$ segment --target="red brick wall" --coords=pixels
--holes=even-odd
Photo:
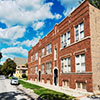
[[[42,76],[41,74],[41,79],[43,78],[46,84],[47,80],[48,79],[49,79],[51,84],[53,84],[53,71],[54,67],[58,67],[59,71],[59,86],[62,86],[62,80],[69,79],[70,81],[70,88],[71,88],[75,89],[76,87],[75,85],[76,81],[80,79],[80,81],[83,80],[87,82],[87,91],[93,91],[92,82],[92,74],[91,59],[91,55],[90,40],[91,42],[89,35],[90,37],[89,14],[89,9],[88,0],[81,5],[68,17],[63,20],[60,24],[56,24],[54,28],[50,33],[41,40],[40,40],[38,44],[32,48],[29,52],[28,62],[29,66],[28,71],[29,73],[28,78],[30,81],[31,77],[34,81],[36,77],[38,80],[38,73],[36,76],[34,73],[32,74],[30,74],[30,68],[32,65],[33,69],[33,73],[35,68],[36,64],[37,66],[38,64],[38,71],[40,69],[42,72],[42,64],[45,64],[45,72],[46,74],[46,63],[50,61],[51,63],[52,61],[52,70],[50,75],[44,74]],[[75,55],[78,54],[82,54],[80,53],[85,53],[85,55],[86,73],[82,74],[79,74],[75,73]],[[78,24],[82,22],[84,22],[84,25],[85,39],[79,42],[75,43],[75,36],[74,27]],[[61,58],[65,56],[65,57],[70,56],[71,58],[71,72],[73,73],[67,74],[61,74]],[[71,45],[61,50],[60,41],[60,36],[66,32],[69,31],[70,31],[71,39]],[[34,60],[31,64],[31,55],[35,54],[38,51],[39,54],[37,55],[42,56],[42,48],[45,47],[45,57],[41,58],[41,66],[40,64],[39,66],[38,63],[39,62]],[[52,54],[46,56],[46,46],[50,43],[52,43]],[[55,46],[57,49],[57,61],[54,61],[54,50]],[[55,27],[56,27],[57,30],[55,35]],[[69,54],[66,56],[64,55]],[[88,72],[90,73],[87,73]]]

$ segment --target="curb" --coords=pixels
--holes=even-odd
[[[32,99],[30,100],[45,100],[41,98],[36,94],[35,94],[33,90],[25,88],[21,85],[20,85],[16,87],[18,88],[17,89],[21,91],[30,98]]]

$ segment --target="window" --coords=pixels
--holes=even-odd
[[[57,48],[55,48],[54,53],[54,60],[57,60]]]
[[[32,66],[30,72],[32,75]]]
[[[76,59],[75,57],[76,63],[76,72],[85,72],[85,54],[80,54],[82,55],[76,55]]]
[[[76,88],[79,89],[86,89],[86,83],[84,82],[76,82]]]
[[[38,51],[35,55],[35,60],[38,60]]]
[[[25,66],[22,66],[22,68],[25,68]]]
[[[75,41],[77,41],[83,38],[84,38],[84,23],[83,22],[81,23],[75,27]]]
[[[61,36],[61,48],[65,48],[66,46],[70,45],[70,31],[66,33]]]
[[[47,47],[47,55],[51,53],[52,51],[51,44],[48,44]]]
[[[70,57],[66,58],[65,58],[61,60],[61,72],[64,73],[71,72],[71,62]]]
[[[44,74],[44,64],[42,64],[42,74]]]
[[[22,73],[25,74],[26,74],[26,70],[22,70]]]
[[[41,57],[39,57],[39,66],[41,63]]]
[[[37,66],[35,66],[35,74],[37,74]]]
[[[46,73],[49,74],[51,73],[51,62],[50,62],[46,64]]]
[[[42,55],[44,58],[45,52],[45,48],[42,48]]]
[[[67,80],[63,80],[62,84],[63,82],[63,87],[69,87],[69,81]]]
[[[31,63],[33,60],[33,56],[31,54]]]

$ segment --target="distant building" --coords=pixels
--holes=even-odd
[[[21,78],[22,78],[22,75],[25,74],[26,74],[27,77],[28,75],[28,69],[26,65],[26,64],[28,61],[28,60],[24,58],[20,58],[16,57],[15,56],[14,61],[17,65],[16,70],[16,77]]]
[[[74,11],[61,22],[60,23],[55,25],[51,32],[49,33],[34,46],[28,53],[28,77],[29,81],[30,79],[34,81],[43,82],[41,83],[57,86],[61,86],[65,88],[69,88],[84,91],[93,92],[97,93],[98,91],[100,94],[100,10],[91,5],[88,1],[89,0],[85,0],[82,4],[77,7]]]

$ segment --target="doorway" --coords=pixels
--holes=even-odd
[[[54,69],[54,85],[57,86],[58,84],[58,69]]]
[[[41,71],[39,71],[39,83],[41,79]]]

